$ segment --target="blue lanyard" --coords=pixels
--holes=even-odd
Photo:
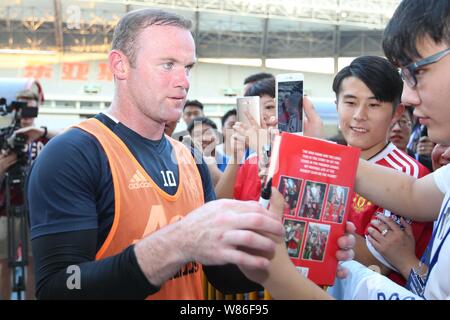
[[[438,231],[441,224],[445,215],[443,210],[447,209],[447,206],[450,200],[450,196],[446,202],[440,214],[440,217],[438,223],[433,231],[432,239],[431,240],[427,248],[426,253],[422,258],[422,261],[428,264],[428,272],[427,280],[426,281],[425,286],[428,281],[430,273],[437,262],[440,251],[446,239],[450,232],[450,227],[447,231],[435,253],[432,258],[430,263],[429,264],[428,263],[430,259],[431,257],[432,248]]]

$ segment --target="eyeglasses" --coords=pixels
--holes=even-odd
[[[450,48],[441,51],[435,54],[425,58],[401,68],[401,77],[407,84],[411,88],[415,88],[417,84],[417,80],[416,75],[417,69],[421,68],[427,65],[432,64],[437,62],[450,53]]]
[[[411,128],[412,124],[412,122],[408,120],[401,119],[399,120],[392,125],[393,128],[396,124],[398,124],[400,128],[404,129],[405,128]]]

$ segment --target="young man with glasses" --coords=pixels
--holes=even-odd
[[[401,79],[396,69],[390,62],[383,58],[375,56],[363,56],[356,59],[348,66],[343,68],[334,78],[333,89],[336,95],[337,110],[339,117],[339,124],[342,134],[349,145],[361,149],[361,158],[372,163],[406,173],[414,177],[419,178],[430,172],[418,162],[399,149],[388,139],[391,128],[397,129],[408,124],[408,115],[404,115],[404,106],[399,103],[403,87]],[[400,225],[401,218],[380,206],[370,198],[366,198],[354,192],[352,196],[352,203],[348,219],[355,224],[357,233],[355,251],[355,259],[367,266],[376,266],[393,280],[401,285],[405,285],[405,278],[372,245],[368,233],[372,220],[375,224],[379,214],[393,218]],[[419,257],[423,254],[431,235],[432,223],[417,222],[408,219],[406,224],[411,224],[415,241],[415,254]],[[389,234],[385,234],[384,238],[388,239],[395,244],[396,240]]]
[[[347,299],[450,299],[450,165],[445,165],[431,174],[419,179],[384,167],[375,165],[361,159],[359,163],[355,187],[358,193],[388,209],[405,217],[425,221],[437,221],[426,252],[420,262],[413,267],[409,267],[409,276],[407,290],[355,261],[341,263],[343,267],[349,268],[350,275],[344,280],[337,280],[334,291]],[[383,45],[384,52],[390,61],[402,69],[402,74],[405,84],[402,95],[402,104],[414,107],[414,115],[419,118],[420,123],[427,126],[430,138],[437,143],[450,144],[450,108],[448,104],[450,97],[450,58],[448,54],[450,46],[450,2],[446,0],[403,0],[395,12],[384,32]],[[259,282],[269,290],[272,297],[279,299],[288,298],[324,299],[330,297],[318,287],[299,274],[290,262],[287,253],[281,242],[269,268],[269,274],[245,271],[248,277]],[[389,262],[398,266],[405,263],[394,255]]]
[[[401,75],[405,83],[402,95],[402,104],[414,107],[414,114],[422,125],[427,127],[429,136],[435,143],[450,144],[450,109],[448,103],[450,96],[450,77],[448,71],[450,67],[450,2],[446,0],[404,0],[397,9],[385,30],[383,42],[383,49],[389,60],[401,69]],[[427,299],[450,299],[450,236],[450,166],[447,165],[419,180],[360,161],[356,184],[357,191],[387,208],[409,218],[425,221],[437,220],[427,251],[417,265],[409,270],[408,288],[414,293]],[[354,293],[353,297],[363,298],[392,297],[406,298],[409,294],[372,275],[359,279],[360,290]],[[391,262],[401,267],[405,262],[394,256]]]

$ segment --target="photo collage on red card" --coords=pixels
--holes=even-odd
[[[295,259],[322,261],[328,239],[330,232],[330,225],[318,223],[321,220],[327,223],[342,223],[343,215],[345,211],[345,206],[348,196],[348,188],[335,185],[330,185],[327,193],[327,184],[313,181],[306,181],[305,186],[302,179],[286,176],[281,176],[279,182],[278,189],[285,199],[285,207],[284,214],[294,219],[284,218],[285,236],[285,242],[289,256]]]

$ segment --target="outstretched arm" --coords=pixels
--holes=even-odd
[[[410,176],[382,166],[372,164],[360,158],[357,174],[355,188],[356,192],[369,199],[381,206],[401,216],[411,218],[418,221],[432,221],[437,219],[444,195],[438,188],[434,181],[433,173],[419,179]]]
[[[239,170],[241,162],[245,152],[245,136],[238,131],[237,131],[229,138],[233,140],[230,142],[232,154],[226,168],[224,172],[221,176],[216,185],[215,188],[216,195],[218,199],[225,199],[223,198],[234,199],[234,188],[236,181],[237,174]]]
[[[26,127],[19,129],[14,133],[17,134],[26,134],[28,143],[30,143],[40,138],[44,138],[50,139],[63,132],[65,130],[63,129],[48,129],[43,127],[39,127],[29,126],[31,127]]]

